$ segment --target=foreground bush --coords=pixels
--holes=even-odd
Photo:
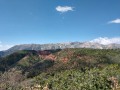
[[[118,66],[119,65],[110,65],[103,68],[91,68],[93,69],[86,68],[84,72],[80,70],[67,70],[56,73],[52,73],[50,74],[44,73],[40,75],[35,78],[36,79],[36,83],[40,84],[40,85],[44,86],[48,83],[49,84],[49,88],[52,90],[111,90],[111,89],[116,87],[112,86],[112,84],[113,84],[111,80],[109,80],[109,78],[114,77],[116,78],[119,83],[120,77],[120,70]]]

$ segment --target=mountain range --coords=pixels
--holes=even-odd
[[[9,49],[4,51],[0,51],[0,57],[6,56],[11,54],[17,51],[22,50],[37,50],[35,51],[42,50],[40,51],[45,50],[53,50],[58,49],[73,48],[86,48],[101,49],[115,49],[120,48],[120,44],[115,44],[115,43],[107,45],[99,44],[100,43],[86,42],[66,42],[68,43],[63,43],[49,44],[26,44],[16,45]]]

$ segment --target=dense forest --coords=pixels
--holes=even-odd
[[[120,49],[99,49],[73,48],[70,48],[66,49],[48,50],[40,51],[30,50],[26,50],[18,51],[9,55],[5,57],[1,57],[0,60],[0,90],[120,90],[120,84],[119,86],[120,80]]]

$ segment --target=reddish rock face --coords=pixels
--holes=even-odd
[[[80,55],[74,55],[74,52],[76,51],[72,51],[68,49],[65,49],[65,56],[60,57],[62,56],[59,55],[63,52],[62,51],[58,52],[57,53],[56,55],[52,54],[52,52],[48,50],[40,51],[38,51],[39,57],[43,59],[44,60],[53,60],[54,61],[58,59],[59,60],[63,62],[64,63],[70,62],[69,61],[72,57],[76,57],[78,59],[83,59],[83,57],[86,61],[86,58],[90,58],[89,57],[85,57],[79,54]]]
[[[49,51],[39,51],[39,53],[38,51],[39,55],[48,55],[52,53]]]
[[[44,60],[56,60],[56,56],[51,53],[50,51],[46,50],[42,51],[37,52],[39,53],[39,57],[43,59]]]
[[[49,56],[48,54],[45,58],[45,60],[56,60],[56,56],[51,54]]]

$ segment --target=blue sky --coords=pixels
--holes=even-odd
[[[82,41],[80,42],[94,40],[95,42],[96,38],[99,42],[99,38],[101,41],[101,38],[106,40],[117,39],[120,43],[120,0],[0,0],[0,50],[3,50],[8,48],[12,45],[21,44],[38,43],[36,44],[49,43],[65,42],[78,41]]]

